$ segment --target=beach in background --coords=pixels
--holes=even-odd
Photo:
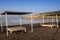
[[[12,15],[9,15],[8,18],[8,24],[11,25],[19,25],[19,19],[20,17],[15,15],[16,16]],[[31,19],[22,17],[21,16],[21,20],[22,24],[31,24]],[[43,23],[43,18],[37,18],[33,19],[33,24],[38,23]],[[1,19],[2,19],[2,25],[5,26],[6,24],[5,16],[3,15]],[[52,18],[48,19],[50,18],[45,18],[44,21],[44,23],[52,22]],[[56,22],[56,20],[57,19],[53,18],[53,22]],[[60,21],[60,18],[57,20]]]

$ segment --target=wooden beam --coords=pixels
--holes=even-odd
[[[1,32],[3,32],[2,21],[1,16],[0,14],[0,18],[1,26]]]
[[[58,18],[56,13],[56,17],[57,27],[58,29]]]
[[[7,37],[8,35],[8,29],[7,31],[8,25],[8,21],[7,16],[7,12],[5,12],[6,20],[6,27]]]
[[[32,13],[31,16],[31,32],[33,32],[33,22]]]
[[[44,15],[43,17],[43,25],[44,23]]]
[[[20,27],[22,27],[22,23],[21,20],[22,22],[21,18],[21,14],[19,18],[20,18]]]

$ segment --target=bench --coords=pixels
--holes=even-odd
[[[8,36],[8,32],[9,30],[11,34],[13,31],[17,31],[24,30],[26,33],[26,28],[24,27],[9,27],[11,28],[7,28],[7,34]]]
[[[58,25],[53,25],[47,24],[43,24],[40,26],[45,26],[53,28],[51,27],[56,26]]]

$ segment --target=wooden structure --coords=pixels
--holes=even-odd
[[[53,28],[51,27],[56,26],[56,25],[47,24],[43,24],[40,26],[45,26]]]
[[[9,31],[10,31],[11,34],[13,31],[17,31],[24,30],[26,33],[26,28],[24,27],[11,27],[6,29]]]
[[[9,30],[11,34],[13,31],[24,30],[26,33],[26,28],[21,26],[22,25],[21,22],[21,15],[30,14],[32,13],[30,12],[14,12],[10,11],[6,11],[4,12],[0,15],[5,15],[6,17],[6,29],[7,35],[8,37],[8,32]],[[8,19],[7,15],[20,15],[20,27],[12,27],[8,28],[8,22],[7,17]]]
[[[38,14],[33,15],[32,18],[43,18],[43,24],[41,24],[41,26],[45,26],[53,28],[51,27],[56,26],[58,27],[56,28],[60,27],[58,25],[58,18],[60,18],[60,11],[53,11],[55,12],[50,12]],[[44,22],[45,18],[49,18],[52,19],[52,21],[51,19],[52,24],[44,24]],[[53,19],[54,18],[56,18],[56,21],[57,25],[53,24]],[[31,18],[31,16],[26,16],[26,18]]]
[[[30,18],[31,19],[31,32],[33,32],[33,20],[34,18],[43,18],[43,24],[41,26],[47,26],[47,27],[51,27],[52,28],[53,26],[57,26],[57,29],[59,26],[58,26],[58,18],[60,18],[60,12],[48,12],[48,13],[41,13],[41,14],[36,14],[36,15],[31,14],[31,16],[25,16],[25,18]],[[20,29],[18,28],[17,29],[16,28],[8,28],[8,22],[7,22],[8,20],[7,20],[7,15],[20,15],[20,17],[21,17],[21,15],[24,15],[24,14],[30,14],[31,12],[10,12],[10,11],[6,11],[2,13],[1,15],[6,15],[6,29],[7,29],[6,31],[7,31],[7,35],[8,35],[8,30],[11,31],[11,34],[13,31],[16,31]],[[45,18],[51,18],[52,19],[52,21],[51,20],[52,24],[44,24],[45,21],[44,20],[45,20]],[[57,23],[57,25],[55,25],[53,24],[53,18],[56,18],[56,23]],[[21,18],[20,18],[20,28],[22,24],[21,24]],[[21,29],[26,31],[26,28],[21,28]],[[16,30],[15,29],[16,29]]]
[[[3,15],[0,15],[0,22],[1,32],[3,32],[2,21],[1,16]]]

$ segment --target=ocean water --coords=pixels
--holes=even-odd
[[[8,18],[8,25],[19,25],[19,20],[20,16],[15,16],[17,15],[13,16],[15,15],[9,15]],[[26,18],[22,17],[21,18],[21,24],[30,24],[31,23],[31,19]],[[41,18],[35,18],[34,20],[33,18],[33,23],[42,23],[43,21],[43,19]],[[4,15],[2,16],[1,17],[3,27],[4,26],[6,25],[6,20]],[[46,19],[45,17],[44,21],[45,23],[48,22],[52,22],[52,19]],[[53,22],[56,22],[56,19],[53,19]],[[57,20],[60,21],[60,19]]]

